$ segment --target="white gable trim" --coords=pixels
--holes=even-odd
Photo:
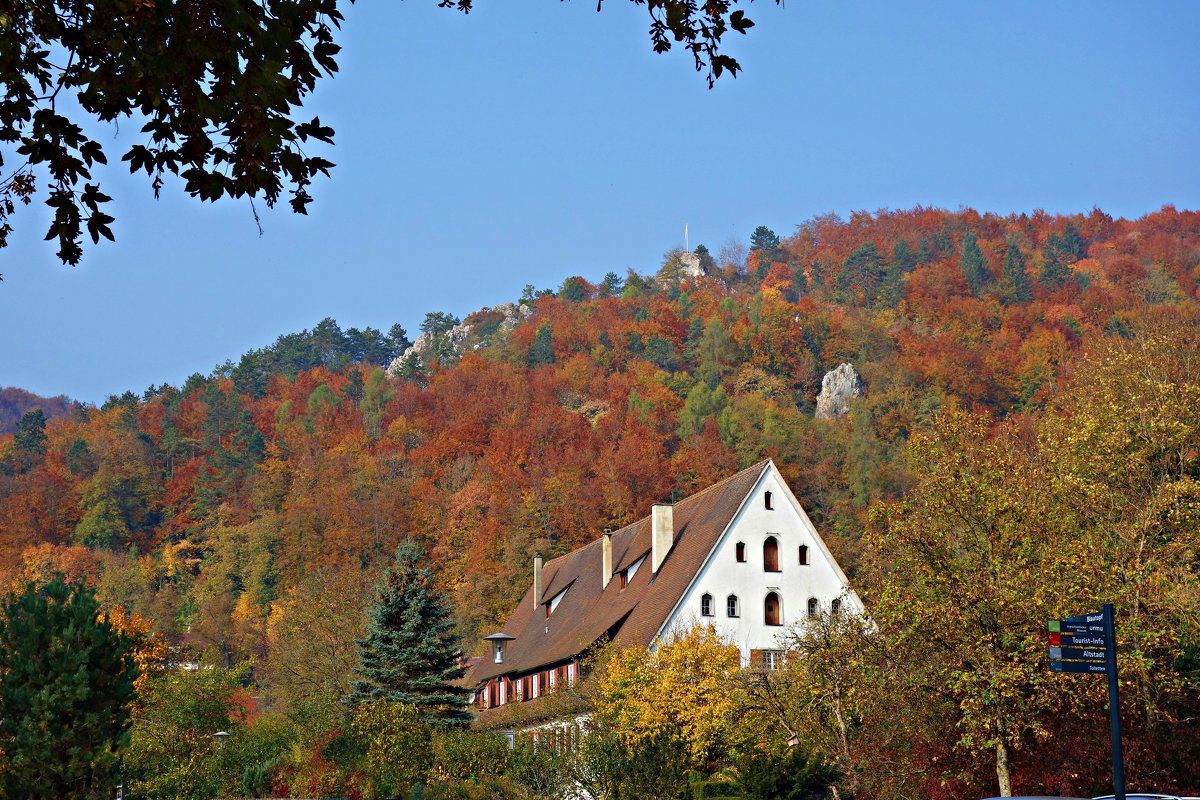
[[[768,477],[772,476],[784,491],[784,495],[799,519],[804,534],[811,538],[817,550],[832,568],[833,574],[841,585],[844,610],[861,615],[865,613],[865,608],[857,594],[850,585],[847,577],[772,460],[768,460],[761,473],[746,494],[725,528],[716,540],[656,633],[653,641],[659,641],[670,632],[671,627],[678,621],[682,606],[692,593],[700,576],[705,573],[731,532],[745,517],[748,502],[759,495]],[[743,602],[741,617],[753,613]],[[776,510],[781,510],[781,504],[773,497],[773,504]],[[797,619],[796,609],[791,614],[794,623]],[[765,531],[762,536],[778,535]]]

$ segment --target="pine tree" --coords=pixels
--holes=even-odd
[[[0,743],[6,762],[0,773],[0,797],[86,798],[111,796],[117,777],[119,752],[128,742],[129,704],[133,697],[137,668],[131,656],[131,641],[98,615],[99,607],[91,590],[80,584],[68,584],[59,575],[42,588],[30,582],[20,594],[9,594],[0,609]]]
[[[963,240],[960,262],[960,267],[973,294],[978,296],[990,281],[991,277],[976,239],[972,233],[968,232]]]
[[[454,725],[464,724],[472,718],[467,709],[467,690],[452,683],[464,676],[458,638],[453,631],[445,598],[435,585],[434,573],[430,567],[420,565],[423,555],[419,547],[409,541],[397,547],[395,560],[379,589],[379,596],[371,609],[367,636],[359,641],[359,673],[364,677],[353,682],[351,703],[363,703],[381,699],[415,706],[427,720]]]

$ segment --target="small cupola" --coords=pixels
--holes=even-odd
[[[515,637],[502,632],[497,632],[484,637],[484,641],[489,641],[491,645],[494,663],[504,663],[504,659],[506,646],[509,641],[515,640]]]

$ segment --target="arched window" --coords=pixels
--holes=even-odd
[[[831,614],[836,615],[840,613],[841,607],[841,598],[834,598],[831,603]]]
[[[768,510],[773,510],[772,499],[772,492],[766,491],[764,494],[765,508]]]
[[[727,598],[727,616],[733,618],[739,617],[739,605],[737,595],[729,595]]]
[[[701,616],[714,616],[713,607],[713,599],[711,595],[706,593],[701,596]]]
[[[807,612],[809,616],[816,616],[818,612],[819,604],[817,599],[813,597],[810,597],[807,602]]]
[[[766,597],[764,604],[764,620],[766,625],[773,626],[777,626],[781,625],[781,609],[779,596],[774,592],[769,592]]]
[[[736,545],[736,561],[743,564],[746,560],[745,547],[745,543],[739,541]]]
[[[776,572],[780,571],[779,565],[778,548],[778,542],[776,538],[772,536],[766,539],[763,546],[763,552],[764,570],[770,572]]]
[[[809,565],[808,547],[807,545],[801,545],[799,548],[799,565]]]

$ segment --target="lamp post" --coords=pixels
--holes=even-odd
[[[230,734],[225,731],[219,731],[212,734],[213,737],[217,740],[218,744],[218,749],[223,749],[226,740]]]

